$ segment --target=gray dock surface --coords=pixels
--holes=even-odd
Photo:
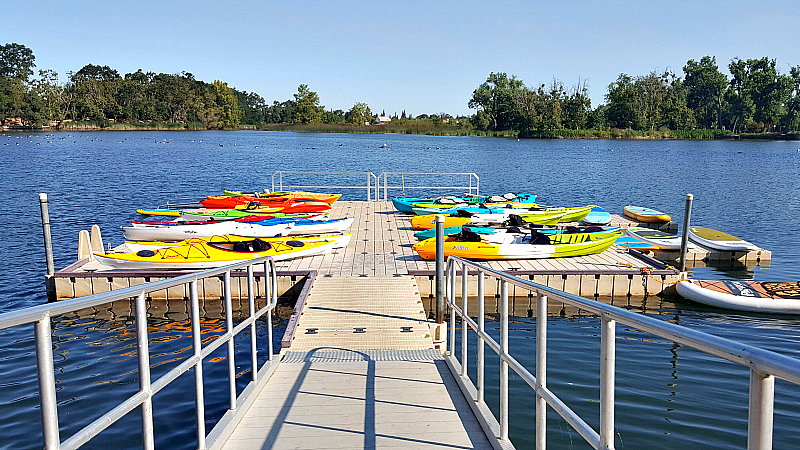
[[[316,279],[299,318],[290,351],[282,354],[281,362],[223,448],[233,450],[248,449],[397,448],[423,449],[434,448],[467,449],[492,447],[441,355],[434,347],[415,279],[411,276],[385,277],[324,277]]]

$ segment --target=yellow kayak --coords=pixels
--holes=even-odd
[[[488,235],[483,236],[475,234],[471,237],[463,233],[447,236],[444,243],[445,258],[452,255],[468,259],[487,260],[509,260],[580,256],[601,253],[610,247],[623,232],[602,232],[600,233],[582,233],[547,235],[537,233],[533,235],[517,235],[507,234],[494,240]],[[436,249],[436,237],[421,241],[412,247],[424,260],[434,260]]]
[[[215,239],[204,241],[196,241],[154,250],[146,249],[128,253],[94,253],[97,260],[104,265],[117,269],[207,269],[266,256],[271,256],[278,261],[327,253],[338,245],[336,238],[323,238],[315,240],[302,240],[291,236],[272,240],[245,238],[236,241],[229,238]]]

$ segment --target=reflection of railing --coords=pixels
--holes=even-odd
[[[432,173],[410,172],[383,172],[376,176],[373,172],[328,172],[306,171],[277,171],[272,176],[272,190],[297,189],[365,189],[367,194],[366,200],[381,200],[380,193],[381,186],[383,191],[383,200],[389,200],[389,189],[402,191],[402,196],[405,196],[405,190],[447,190],[458,194],[465,193],[469,195],[479,195],[479,176],[474,173]],[[366,183],[362,185],[303,184],[292,184],[284,182],[284,174],[323,175],[360,176],[366,177]],[[417,177],[421,176],[430,177],[468,177],[465,185],[419,185],[412,183],[406,184],[406,176]],[[389,185],[389,176],[399,176],[399,184]]]
[[[371,172],[328,172],[306,171],[277,171],[272,176],[272,191],[281,191],[288,188],[303,189],[366,189],[366,198],[368,202],[373,199],[378,200],[378,186],[377,177]],[[327,175],[337,175],[362,176],[366,178],[366,183],[362,185],[317,185],[295,184],[284,184],[284,174]],[[374,197],[371,195],[374,189]]]
[[[800,361],[792,358],[690,329],[570,294],[506,274],[451,255],[447,262],[447,302],[450,308],[450,340],[448,360],[460,375],[465,384],[472,386],[467,374],[467,328],[475,330],[478,336],[476,361],[477,377],[474,392],[474,406],[485,413],[489,411],[484,400],[484,352],[486,343],[500,358],[500,387],[499,438],[508,440],[508,367],[515,371],[536,393],[536,450],[546,448],[546,408],[548,404],[562,417],[595,449],[614,449],[615,359],[616,322],[675,342],[750,368],[750,383],[748,429],[748,449],[772,449],[774,394],[775,376],[800,385]],[[601,316],[600,421],[599,434],[551,391],[546,386],[547,304],[549,298]],[[537,300],[536,331],[536,376],[532,374],[508,353],[508,284],[536,293]],[[500,344],[485,331],[484,316],[484,275],[500,280]],[[469,270],[478,270],[478,303],[477,322],[465,314],[468,309],[467,275]],[[461,316],[462,326],[460,365],[456,356],[456,316]],[[457,269],[461,269],[462,303],[460,307],[456,305],[455,285]]]
[[[404,197],[406,189],[413,190],[450,190],[459,194],[464,193],[468,194],[468,196],[479,195],[479,178],[477,174],[473,173],[427,173],[405,172],[383,172],[378,175],[378,182],[383,177],[382,189],[383,187],[383,199],[388,201],[388,189],[402,190]],[[469,184],[461,186],[448,186],[444,185],[432,186],[417,186],[413,184],[406,185],[405,176],[434,176],[438,177],[445,176],[455,176],[459,177],[466,176]],[[401,185],[389,185],[388,182],[389,175],[400,176]]]
[[[261,388],[268,372],[274,369],[272,335],[272,312],[277,303],[277,281],[274,262],[270,256],[169,279],[55,303],[20,310],[0,315],[0,330],[31,323],[35,323],[38,375],[45,444],[45,449],[74,449],[81,446],[128,413],[141,406],[143,434],[143,449],[150,450],[154,448],[154,434],[152,397],[186,371],[193,368],[195,377],[197,449],[204,449],[220,439],[224,442],[224,434],[229,424],[235,423]],[[64,441],[60,443],[51,325],[51,317],[134,297],[139,379],[139,391]],[[152,292],[188,284],[193,346],[193,355],[155,381],[151,382],[146,307],[146,294]],[[203,374],[203,360],[226,342],[228,354],[229,409],[206,437]],[[198,281],[205,278],[223,276],[226,332],[203,346],[201,341],[198,293]],[[234,337],[249,326],[250,336],[252,380],[237,398],[234,352]],[[233,326],[231,291],[231,270],[246,268],[249,316],[237,326]],[[268,339],[267,362],[260,370],[257,365],[256,320],[266,314]],[[253,267],[263,263],[266,306],[255,311],[255,279]]]

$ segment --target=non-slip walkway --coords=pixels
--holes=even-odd
[[[367,352],[352,354],[361,361],[313,361],[313,354],[281,363],[223,448],[227,450],[282,449],[375,449],[388,448],[419,449],[488,449],[492,448],[445,363],[442,359],[414,360],[400,352],[391,356],[405,361],[377,360]]]
[[[322,277],[316,279],[303,307],[289,350],[281,355],[281,362],[223,448],[231,450],[357,448],[449,449],[492,448],[439,350],[435,349],[414,276],[396,277]]]

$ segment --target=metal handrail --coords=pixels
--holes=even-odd
[[[281,191],[287,188],[300,188],[305,189],[312,188],[316,189],[323,188],[346,189],[366,189],[367,195],[367,201],[378,200],[378,178],[373,172],[338,172],[316,171],[276,171],[272,176],[272,191]],[[304,174],[327,175],[366,175],[366,185],[355,186],[349,185],[292,185],[283,183],[283,174]],[[276,175],[279,179],[276,185]],[[371,195],[374,189],[374,197]]]
[[[383,172],[378,175],[378,182],[383,176],[383,200],[389,200],[388,195],[388,189],[457,189],[464,190],[471,195],[474,188],[475,196],[479,195],[479,184],[480,180],[477,174],[473,173],[433,173],[411,172]],[[468,176],[469,182],[469,186],[405,186],[405,181],[400,185],[392,186],[388,185],[388,175],[400,175],[404,177],[407,175],[424,175],[429,176],[434,175],[439,176],[443,175],[448,176]],[[474,178],[475,185],[472,184]]]
[[[536,392],[536,449],[546,449],[546,404],[550,405],[563,418],[595,449],[612,450],[614,446],[615,331],[617,322],[750,368],[750,382],[748,432],[748,449],[772,449],[772,434],[775,376],[800,386],[800,361],[780,354],[655,319],[616,307],[587,299],[507,274],[455,256],[450,256],[447,261],[447,302],[451,309],[449,358],[455,354],[456,315],[462,318],[461,377],[467,378],[467,328],[475,330],[478,336],[477,361],[477,402],[483,402],[484,390],[484,348],[485,344],[500,356],[500,439],[508,439],[508,367],[513,370]],[[546,387],[547,303],[548,297],[601,316],[600,428],[598,433]],[[537,293],[536,377],[508,353],[508,284]],[[500,280],[500,344],[485,331],[483,312],[484,275]],[[468,306],[467,276],[470,269],[478,271],[478,317],[476,322],[466,314]],[[462,306],[456,305],[455,290],[456,272],[460,265],[462,280]]]
[[[256,320],[266,314],[268,338],[268,363],[273,362],[272,311],[277,304],[277,273],[272,257],[268,256],[164,280],[74,299],[17,310],[0,315],[0,330],[30,323],[35,324],[37,362],[45,445],[45,449],[77,449],[109,426],[141,405],[144,450],[154,449],[152,397],[158,392],[185,372],[193,368],[195,376],[197,449],[206,449],[206,442],[202,360],[227,342],[228,356],[229,410],[233,411],[246,400],[244,395],[237,399],[233,338],[245,328],[250,327],[252,383],[258,381],[256,333]],[[51,321],[52,317],[116,301],[135,298],[135,317],[137,340],[139,391],[64,441],[60,441],[56,398]],[[146,308],[146,293],[188,284],[193,345],[193,355],[155,381],[151,383]],[[223,279],[226,332],[202,347],[200,331],[200,315],[197,285],[198,280],[221,275]],[[246,268],[247,276],[249,317],[233,327],[230,279],[232,270]],[[265,282],[265,298],[269,300],[262,309],[255,311],[254,275],[253,266],[263,263]]]

